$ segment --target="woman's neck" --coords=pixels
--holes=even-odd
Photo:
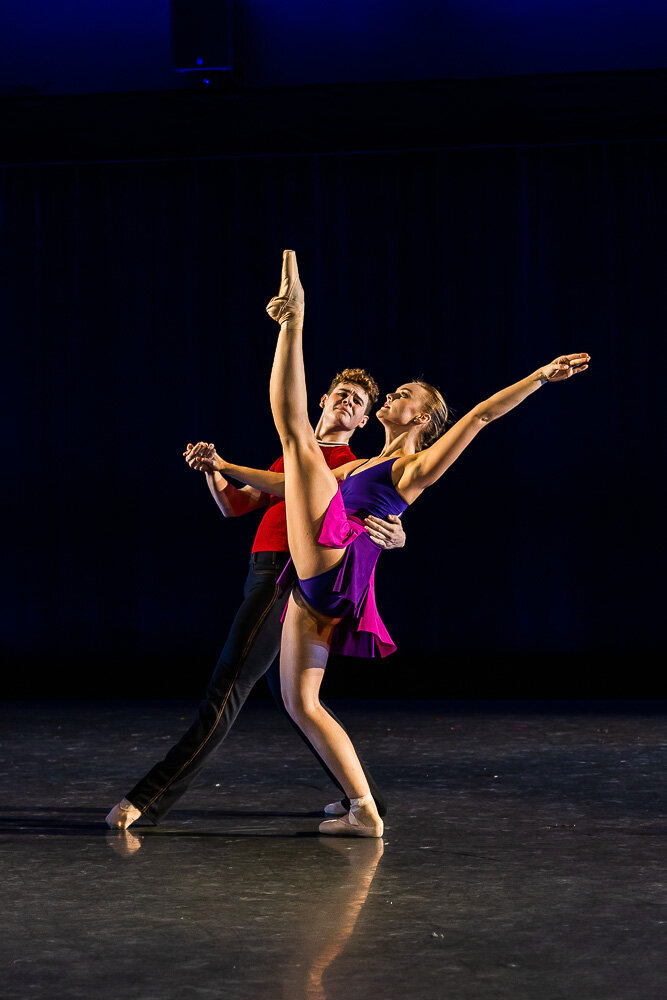
[[[418,431],[409,430],[397,431],[393,431],[390,427],[385,427],[385,443],[383,449],[378,457],[382,458],[397,457],[405,455],[414,454],[418,451],[417,445]]]

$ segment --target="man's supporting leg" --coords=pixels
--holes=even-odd
[[[158,823],[185,792],[206,763],[210,755],[226,736],[252,688],[278,654],[281,634],[281,616],[286,598],[277,596],[276,580],[287,559],[287,553],[256,553],[251,560],[251,567],[244,590],[244,600],[236,616],[201,705],[198,718],[184,735],[169,751],[164,759],[153,767],[125,797],[154,823]]]

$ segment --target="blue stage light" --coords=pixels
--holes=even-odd
[[[232,24],[232,0],[170,0],[172,43],[172,55],[173,67],[177,70],[213,71],[218,68],[231,69],[233,63]]]

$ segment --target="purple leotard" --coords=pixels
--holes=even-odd
[[[388,514],[401,515],[407,506],[392,484],[393,458],[353,473],[342,481],[327,510],[318,541],[327,547],[345,547],[343,561],[331,570],[308,579],[298,581],[299,588],[310,605],[327,616],[343,618],[334,629],[331,652],[362,657],[385,656],[397,649],[377,611],[374,589],[374,572],[381,550],[371,539],[364,526],[363,519],[370,514],[386,519]],[[287,566],[278,584],[287,574]]]

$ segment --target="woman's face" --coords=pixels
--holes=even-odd
[[[405,383],[397,388],[394,393],[388,393],[385,402],[377,412],[377,416],[380,421],[405,426],[412,424],[420,424],[426,421],[415,419],[426,414],[426,406],[427,398],[424,389],[415,383]]]

